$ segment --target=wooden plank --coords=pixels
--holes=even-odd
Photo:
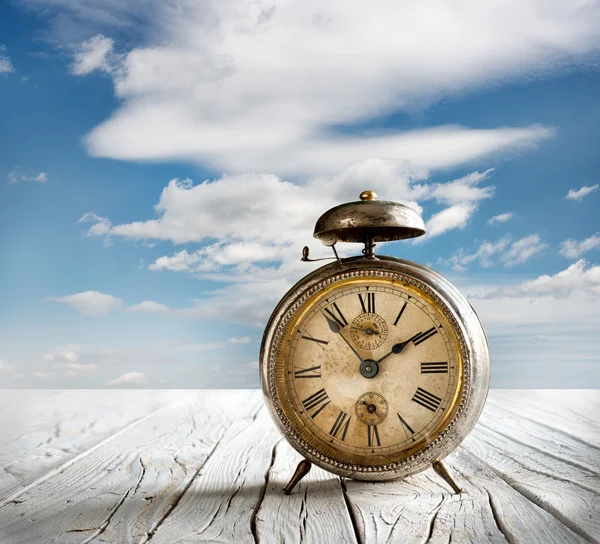
[[[477,425],[478,431],[488,429],[522,445],[529,446],[546,455],[573,465],[583,470],[597,474],[600,470],[600,451],[588,444],[572,437],[562,432],[517,415],[494,404],[489,404],[485,409]]]
[[[510,440],[488,429],[479,427],[463,441],[463,447],[487,465],[508,484],[532,502],[547,511],[580,536],[591,541],[600,541],[600,497],[598,493],[598,476],[541,453],[531,448]]]
[[[265,409],[262,409],[256,418],[250,422],[239,419],[231,425],[201,471],[200,477],[194,479],[174,510],[148,539],[152,544],[202,542],[254,543],[257,532],[257,514],[263,500],[271,469],[275,461],[276,447],[281,437],[274,427]]]
[[[600,449],[600,408],[599,404],[600,390],[494,390],[488,397],[488,406],[498,409],[504,410],[552,429],[558,430],[571,438],[579,440]]]
[[[547,475],[558,480],[564,480],[596,494],[600,494],[600,477],[597,473],[583,468],[568,461],[564,461],[553,455],[549,455],[541,448],[535,448],[528,444],[513,440],[510,434],[498,433],[491,427],[481,425],[473,435],[473,445],[481,449],[485,447],[492,452],[505,457],[505,462],[509,465],[516,463],[530,471]],[[489,458],[486,450],[485,457],[481,457],[484,461]]]
[[[58,537],[61,543],[91,541],[99,537],[108,542],[138,541],[154,531],[177,504],[199,472],[206,460],[234,421],[245,426],[262,404],[259,392],[240,391],[235,393],[214,390],[180,393],[178,401],[159,410],[124,433],[115,435],[100,445],[57,468],[0,504],[0,542],[55,542]]]
[[[0,497],[9,489],[24,483],[30,478],[63,462],[99,442],[108,436],[174,400],[177,394],[172,391],[137,390],[133,391],[109,390],[3,390],[0,394]]]
[[[298,463],[302,458],[288,443],[282,440],[276,445],[274,462],[268,474],[266,492],[256,516],[256,534],[260,542],[284,542],[289,544],[307,542],[329,542],[335,534],[335,543],[356,543],[357,541],[351,519],[346,505],[342,483],[339,478],[315,466],[299,484],[290,496],[283,495],[282,490],[295,470]]]
[[[361,542],[445,543],[449,542],[500,543],[508,542],[547,543],[573,543],[585,541],[549,513],[530,501],[503,480],[471,454],[459,450],[445,460],[457,476],[466,493],[460,495],[454,494],[431,469],[402,481],[375,483],[347,481],[348,499],[357,519]]]

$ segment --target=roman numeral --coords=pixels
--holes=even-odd
[[[421,362],[421,374],[431,374],[444,373],[448,373],[448,362]]]
[[[309,368],[296,370],[294,374],[295,378],[321,378],[321,365]]]
[[[402,315],[406,308],[407,304],[407,302],[405,301],[400,310],[395,321],[394,322],[394,326],[396,326],[400,319],[401,319]]]
[[[368,447],[372,447],[376,444],[377,446],[381,446],[380,438],[379,435],[377,425],[369,425],[368,428]]]
[[[323,388],[318,391],[302,401],[303,406],[309,414],[313,419],[330,403],[330,399]],[[317,410],[312,414],[309,412],[314,409]]]
[[[414,431],[409,425],[402,417],[401,415],[397,413],[397,415],[402,425],[412,434],[414,434]]]
[[[351,418],[348,414],[341,410],[340,411],[336,420],[331,429],[329,434],[337,438],[338,433],[342,432],[341,441],[344,441],[347,433]]]
[[[432,326],[432,328],[423,333],[424,332],[421,332],[416,335],[412,338],[413,344],[416,346],[425,341],[434,335],[438,332],[436,328]]]
[[[328,344],[328,341],[326,341],[312,337],[307,331],[306,334],[301,336],[301,338],[314,342],[323,350],[325,350],[325,346],[329,345]]]
[[[375,293],[373,292],[371,293],[366,293],[364,299],[361,293],[358,294],[361,305],[363,313],[375,313]]]
[[[442,399],[431,393],[419,387],[418,387],[415,394],[411,400],[433,412],[437,410],[440,404]]]
[[[328,314],[330,318],[334,320],[342,328],[348,325],[348,322],[335,302],[329,307],[324,309],[323,311]],[[325,316],[327,320],[329,317]]]

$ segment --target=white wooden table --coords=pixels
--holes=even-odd
[[[492,390],[480,423],[457,451],[446,459],[467,492],[458,496],[431,470],[399,482],[366,483],[340,479],[315,467],[289,497],[280,492],[300,458],[275,431],[258,391],[238,390],[151,391],[0,391],[0,543],[33,542],[149,542],[153,544],[193,542],[308,542],[327,543],[350,542],[600,542],[600,391],[570,391]]]

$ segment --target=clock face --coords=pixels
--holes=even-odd
[[[280,342],[276,358],[277,390],[283,410],[292,426],[304,441],[326,457],[342,463],[366,466],[394,463],[419,451],[437,437],[455,412],[460,400],[462,381],[462,365],[457,336],[440,307],[428,296],[411,285],[395,280],[364,277],[340,282],[326,288],[307,300],[291,319]]]

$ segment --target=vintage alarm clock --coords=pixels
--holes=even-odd
[[[378,200],[373,191],[364,191],[358,201],[339,205],[326,212],[316,223],[314,236],[334,250],[335,260],[307,275],[288,291],[276,307],[266,327],[260,351],[260,371],[263,394],[273,420],[291,445],[304,457],[284,491],[287,495],[314,464],[337,475],[362,480],[387,480],[405,477],[432,467],[458,492],[462,491],[440,461],[460,444],[476,423],[484,405],[489,386],[489,350],[484,330],[472,306],[450,282],[428,267],[411,261],[375,254],[375,243],[423,236],[425,225],[416,211],[400,203]],[[339,242],[364,242],[363,255],[340,260],[334,246]],[[302,260],[310,261],[308,248],[304,247]]]

